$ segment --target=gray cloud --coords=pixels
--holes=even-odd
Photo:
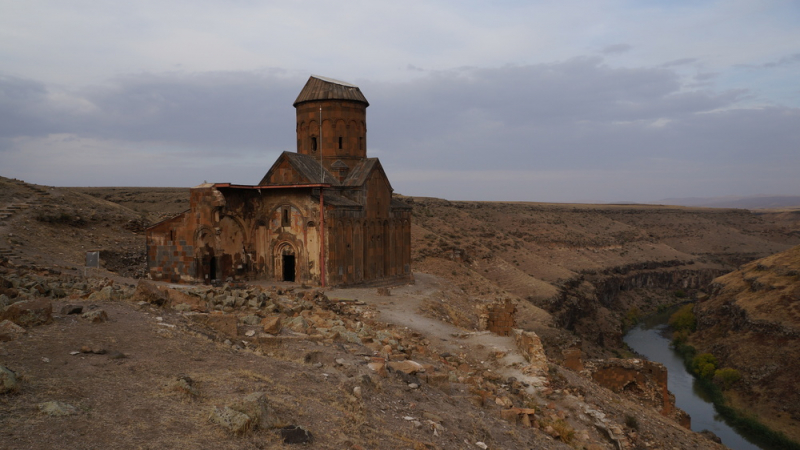
[[[611,54],[619,54],[624,53],[630,51],[633,47],[628,44],[612,44],[614,45],[609,45],[601,49],[600,53],[608,55]]]
[[[800,109],[786,107],[744,108],[739,104],[750,94],[742,90],[687,90],[677,73],[667,68],[615,68],[605,65],[602,58],[585,57],[554,63],[485,68],[473,67],[426,72],[414,80],[402,82],[355,80],[369,100],[369,146],[371,155],[380,157],[399,193],[457,198],[555,201],[592,200],[596,201],[649,200],[674,196],[744,194],[768,190],[767,185],[786,193],[800,190],[796,176],[784,169],[800,164],[795,145],[800,141]],[[255,183],[268,168],[278,151],[295,149],[293,101],[307,79],[275,70],[258,72],[176,73],[128,75],[103,85],[66,93],[33,81],[7,77],[0,79],[0,131],[0,167],[23,174],[49,174],[40,182],[55,184],[71,173],[80,173],[80,180],[61,184],[117,184],[194,185],[204,180]]]
[[[769,68],[782,67],[796,64],[800,62],[800,53],[796,53],[782,58],[774,62],[763,64],[763,67]]]
[[[686,65],[691,64],[697,62],[697,58],[683,58],[674,60],[664,63],[660,66],[665,68]]]

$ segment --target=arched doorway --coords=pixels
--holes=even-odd
[[[278,254],[278,262],[279,269],[278,273],[281,281],[296,282],[296,270],[297,266],[296,261],[296,253],[292,245],[286,244],[280,246]]]

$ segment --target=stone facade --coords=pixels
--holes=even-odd
[[[211,282],[217,280],[266,280],[299,282],[320,285],[378,284],[411,280],[410,261],[410,206],[392,198],[392,187],[378,159],[366,157],[366,100],[356,86],[312,75],[295,103],[297,120],[298,153],[283,152],[258,185],[204,184],[191,189],[190,210],[147,229],[149,275],[152,279],[176,282]]]

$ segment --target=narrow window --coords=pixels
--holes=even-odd
[[[290,226],[289,208],[286,207],[282,209],[282,227],[286,227]]]
[[[343,138],[340,136],[338,139],[338,148],[341,149],[342,149],[343,145]]]
[[[359,150],[363,150],[363,137],[359,137]]]
[[[301,151],[301,140],[299,139],[297,139],[297,146],[298,152]]]
[[[315,137],[311,137],[311,149],[312,151],[316,151],[317,149],[317,138]]]

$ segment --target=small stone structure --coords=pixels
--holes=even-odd
[[[485,329],[501,336],[510,336],[515,326],[515,319],[516,307],[509,299],[493,303],[485,306],[483,314],[480,315],[481,329]]]
[[[690,428],[691,420],[689,415],[675,406],[675,397],[667,388],[667,368],[659,363],[637,359],[613,359],[589,361],[586,365],[592,379],[600,385],[609,389],[616,393],[627,394],[645,402],[656,408],[664,416],[672,418],[686,428]]]

